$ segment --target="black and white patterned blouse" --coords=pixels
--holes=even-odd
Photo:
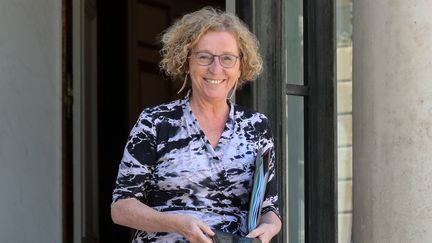
[[[185,98],[174,101],[170,103],[147,108],[142,112],[137,122],[130,133],[119,168],[118,176],[113,193],[113,202],[128,198],[135,198],[158,211],[170,211],[171,213],[186,214],[193,216],[208,224],[211,228],[244,236],[248,233],[246,220],[253,175],[255,157],[259,150],[265,150],[273,146],[273,140],[267,118],[263,115],[227,101],[230,107],[229,116],[223,132],[215,150],[205,136],[192,112],[189,101],[189,94]],[[181,235],[174,233],[162,233],[144,232],[138,230],[135,235],[133,243],[153,242],[187,242]],[[274,169],[274,153],[270,165],[271,174],[263,207],[262,214],[272,210],[278,215],[278,199]]]

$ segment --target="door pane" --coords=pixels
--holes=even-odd
[[[337,13],[337,90],[337,107],[338,159],[338,243],[347,243],[351,242],[352,208],[352,21],[352,0],[337,0]]]
[[[288,0],[285,5],[285,12],[286,40],[286,50],[287,60],[286,65],[287,75],[286,79],[288,84],[304,85],[303,64],[303,1],[297,0]]]
[[[305,219],[304,174],[304,98],[299,96],[293,96],[289,95],[287,98],[287,139],[288,177],[288,192],[287,199],[288,203],[289,241],[291,243],[301,243],[305,241]]]

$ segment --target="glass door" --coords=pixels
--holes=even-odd
[[[239,92],[240,104],[250,106],[268,116],[271,123],[275,140],[281,217],[283,222],[282,231],[273,242],[295,243],[302,242],[337,242],[337,180],[336,147],[335,74],[335,41],[334,0],[291,0],[259,1],[237,0],[236,5],[236,12],[253,30],[260,42],[260,50],[264,60],[264,72],[249,90]]]
[[[305,242],[305,154],[305,138],[304,113],[305,109],[304,104],[307,93],[304,84],[304,43],[303,39],[304,33],[303,0],[290,0],[285,3],[284,10],[285,39],[284,43],[286,51],[285,73],[286,93],[286,124],[287,128],[286,137],[287,143],[286,149],[288,168],[288,191],[287,195],[288,209],[288,235],[289,242],[296,242],[301,243]]]
[[[287,209],[288,242],[337,242],[337,206],[336,111],[335,97],[336,91],[335,68],[335,13],[333,0],[289,0],[283,1],[282,16],[283,24],[282,28],[283,40],[282,46],[285,51],[281,61],[284,65],[286,105],[286,156],[288,183],[288,191],[286,195]]]

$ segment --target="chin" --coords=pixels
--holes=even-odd
[[[227,98],[227,94],[223,93],[225,94],[215,94],[209,93],[211,94],[206,94],[206,96],[210,99],[214,100],[225,99]]]

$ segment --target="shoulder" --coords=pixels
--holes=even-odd
[[[249,130],[249,129],[254,131],[257,135],[262,134],[260,135],[265,134],[271,132],[271,129],[269,120],[265,114],[264,116],[264,114],[247,107],[236,105],[234,107],[235,113],[234,111],[235,122],[240,125],[243,129]]]
[[[182,100],[175,100],[170,102],[152,106],[150,107],[145,108],[141,113],[139,119],[141,121],[146,121],[150,122],[154,125],[159,122],[165,120],[176,120],[180,119],[183,115],[183,110],[184,103],[183,105]]]
[[[264,114],[254,110],[248,107],[246,107],[238,105],[234,105],[234,116],[236,120],[240,122],[243,121],[247,121],[253,123],[253,124],[258,123],[264,123],[268,124],[268,118]]]

